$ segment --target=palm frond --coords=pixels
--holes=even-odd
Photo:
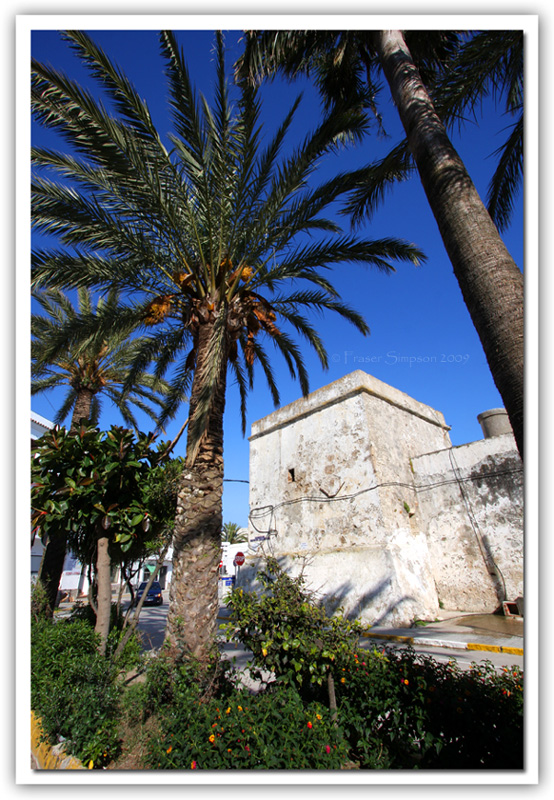
[[[223,35],[216,34],[214,103],[196,94],[177,34],[163,30],[158,37],[168,85],[173,131],[167,134],[173,150],[166,151],[148,108],[126,76],[88,34],[72,31],[63,35],[98,84],[107,105],[56,70],[33,62],[32,101],[36,121],[60,134],[69,144],[69,153],[35,147],[33,153],[32,213],[34,229],[54,237],[54,246],[33,252],[32,279],[35,289],[79,289],[84,300],[92,288],[105,292],[95,309],[82,309],[73,319],[59,295],[45,298],[33,324],[34,337],[50,342],[33,351],[36,364],[72,374],[71,360],[52,368],[53,361],[67,351],[80,358],[95,353],[110,401],[120,404],[125,420],[134,419],[130,406],[155,414],[162,426],[190,396],[189,452],[193,458],[205,433],[229,359],[239,389],[244,426],[247,392],[253,386],[255,362],[260,364],[275,403],[279,396],[275,373],[259,336],[271,339],[304,392],[308,392],[308,375],[295,334],[310,343],[325,366],[327,358],[311,314],[336,312],[366,334],[369,330],[362,316],[340,302],[329,268],[339,265],[365,264],[390,273],[397,261],[421,262],[424,256],[416,246],[393,239],[371,240],[344,234],[330,206],[359,190],[369,171],[344,171],[320,181],[318,169],[321,160],[348,138],[364,135],[367,128],[366,99],[353,108],[337,100],[295,147],[288,141],[301,97],[296,98],[275,131],[266,137],[261,124],[261,92],[254,82],[243,76],[236,87],[236,107],[227,83]],[[355,64],[355,35],[315,31],[294,70],[307,65],[322,76],[331,66],[318,56],[316,47],[339,48],[333,56],[360,82],[364,71],[373,74],[373,63]],[[200,335],[209,321],[209,360],[197,358]],[[392,180],[393,156],[381,167],[382,181]],[[113,346],[109,356],[97,346],[105,341]],[[233,357],[228,342],[238,342],[239,353]],[[270,322],[278,314],[287,330]],[[57,315],[54,327],[44,320]],[[294,45],[294,31],[284,47]]]
[[[523,173],[523,160],[524,156],[523,139],[523,115],[512,128],[506,143],[495,152],[499,157],[499,162],[488,188],[487,201],[487,208],[493,220],[501,232],[506,230],[512,218],[516,197],[521,185],[521,177]]]
[[[241,431],[244,437],[246,433],[247,423],[247,398],[249,386],[243,367],[237,358],[231,361],[230,360],[228,367],[234,374],[237,386],[239,390],[240,403]]]
[[[73,388],[69,388],[69,389],[65,396],[61,406],[59,408],[54,417],[54,423],[59,425],[63,424],[66,419],[73,409],[77,398],[77,394]]]

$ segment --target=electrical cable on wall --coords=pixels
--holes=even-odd
[[[464,482],[459,473],[459,469],[453,454],[452,449],[449,449],[449,455],[450,461],[454,475],[458,483],[461,496],[473,531],[481,554],[487,570],[490,574],[489,560],[491,562],[494,574],[499,578],[502,588],[503,595],[502,602],[508,600],[505,579],[491,552],[487,552],[483,542],[478,523],[473,512],[469,498],[464,490],[463,483]],[[513,470],[510,472],[521,472],[522,470]],[[485,477],[489,477],[490,473],[487,473]]]
[[[460,476],[456,466],[452,459],[452,451],[449,447],[452,468],[455,477],[420,486],[400,481],[385,482],[361,489],[352,493],[333,497],[321,496],[307,496],[283,501],[277,504],[270,504],[252,509],[249,514],[249,520],[254,530],[259,534],[269,536],[277,534],[277,530],[273,526],[275,513],[279,508],[304,502],[330,503],[345,500],[353,499],[363,494],[380,488],[397,487],[407,488],[418,493],[449,484],[459,484],[469,518],[480,545],[481,552],[482,545],[476,528],[477,524],[476,520],[472,520],[472,512],[462,488],[462,484],[474,481],[520,473],[524,470],[520,468],[492,471],[479,476],[471,476],[464,478]],[[258,528],[254,520],[258,520],[270,513],[270,526],[267,530]],[[501,575],[499,568],[495,565]]]

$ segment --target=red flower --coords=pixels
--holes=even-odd
[[[312,723],[310,721],[307,724],[307,726],[310,730],[312,727]]]
[[[326,748],[326,752],[328,755],[331,751],[331,747],[328,745],[326,745],[325,750]]]

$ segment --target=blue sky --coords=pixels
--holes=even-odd
[[[381,208],[362,230],[370,238],[394,236],[413,242],[424,251],[428,259],[422,266],[398,265],[396,274],[386,275],[357,266],[343,267],[332,276],[344,300],[364,314],[372,333],[366,338],[340,319],[327,315],[315,321],[329,353],[330,370],[323,372],[315,355],[304,349],[313,390],[360,368],[444,413],[454,445],[482,438],[476,414],[502,404],[417,176],[394,189]],[[171,129],[165,105],[166,91],[156,35],[149,31],[120,31],[93,32],[93,36],[127,73],[149,105],[162,133]],[[481,116],[451,137],[483,198],[495,165],[494,152],[503,142],[510,120],[488,102]],[[246,525],[248,513],[248,484],[231,482],[248,480],[248,442],[241,434],[236,387],[228,388],[225,427],[225,465],[224,520]],[[262,94],[268,128],[282,119],[300,88],[306,93],[290,142],[297,145],[309,130],[320,110],[317,95],[309,84],[276,82],[265,86]],[[366,163],[385,153],[403,134],[384,85],[380,105],[389,139],[370,134],[358,147],[340,153],[340,169]],[[214,72],[212,61],[212,32],[191,30],[178,33],[197,88],[209,96]],[[62,69],[75,78],[89,82],[88,75],[55,31],[34,31],[32,40],[33,56]],[[503,237],[518,266],[523,267],[523,199],[520,195],[511,227]],[[273,411],[271,397],[261,376],[248,400],[248,425]],[[289,378],[287,367],[276,355],[274,362],[283,406],[301,396],[299,386]],[[50,419],[61,401],[59,392],[32,397],[31,409]],[[240,51],[237,32],[227,33],[229,67]],[[122,421],[106,403],[100,425],[104,428]],[[168,438],[175,434],[187,415],[186,405],[167,430]],[[33,126],[33,141],[53,145],[53,139]],[[339,168],[332,158],[321,170]],[[175,452],[184,453],[184,440]],[[145,417],[144,430],[152,428]]]

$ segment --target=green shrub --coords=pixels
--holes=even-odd
[[[256,696],[234,687],[225,697],[201,697],[193,683],[176,687],[171,705],[160,710],[160,732],[150,738],[147,766],[156,769],[245,769],[249,770],[264,769],[339,769],[346,760],[346,746],[340,729],[332,724],[328,709],[316,702],[305,703],[293,687],[280,686]]]
[[[326,677],[332,674],[337,707],[337,719],[344,732],[352,760],[365,769],[437,768],[444,769],[521,769],[523,765],[523,716],[522,673],[516,667],[500,674],[487,662],[462,671],[454,662],[443,664],[410,649],[367,652],[357,646],[362,627],[339,616],[329,618],[305,588],[302,576],[292,579],[282,571],[275,559],[268,559],[266,569],[260,576],[264,594],[234,590],[227,601],[234,619],[226,627],[228,637],[239,639],[253,654],[253,662],[260,678],[262,668],[273,672],[278,683],[296,688],[305,703],[315,700],[328,703],[333,711],[332,697],[325,692]]]
[[[523,675],[517,666],[498,673],[492,664],[485,662],[463,671],[454,661],[443,663],[409,649],[392,651],[357,651],[337,685],[337,701],[339,718],[352,749],[351,756],[364,768],[489,769],[523,769]]]
[[[53,622],[46,620],[32,621],[31,657],[31,707],[40,716],[44,730],[51,743],[55,744],[60,736],[67,741],[67,750],[86,763],[92,760],[94,767],[100,767],[116,756],[119,750],[119,739],[118,735],[120,690],[116,682],[118,669],[107,659],[98,654],[98,638],[90,624],[82,620]]]
[[[37,579],[34,583],[31,584],[31,617],[35,620],[51,616],[51,611],[49,614],[49,605],[47,593],[41,581]]]
[[[350,762],[362,769],[517,769],[523,768],[522,672],[515,667],[498,674],[491,664],[483,663],[462,671],[454,662],[443,664],[412,650],[356,650],[341,668],[336,680],[337,720],[324,702],[306,698],[298,685],[273,682],[255,696],[224,681],[213,694],[199,684],[190,666],[175,667],[169,659],[154,659],[147,671],[147,679],[140,691],[140,701],[156,719],[155,733],[148,739],[144,769],[340,769]]]
[[[274,558],[268,558],[265,569],[258,576],[265,592],[259,597],[255,592],[245,592],[240,588],[233,590],[226,602],[232,613],[232,620],[224,628],[230,640],[236,639],[252,652],[254,665],[260,677],[262,670],[273,672],[278,681],[298,687],[306,698],[313,696],[316,687],[326,687],[329,673],[337,675],[356,647],[363,628],[358,622],[348,620],[340,614],[329,617],[323,607],[315,602],[312,594],[306,590],[303,575],[292,578],[285,573]],[[323,696],[317,690],[315,696]]]
[[[112,603],[110,615],[110,630],[106,647],[106,658],[111,659],[114,655],[120,640],[125,635],[124,623],[125,615],[117,603]],[[140,633],[136,628],[117,660],[117,665],[120,671],[131,669],[141,661],[141,642]],[[86,622],[93,628],[96,623],[96,615],[92,606],[88,603],[84,604],[79,601],[74,606],[69,620],[82,620]]]

